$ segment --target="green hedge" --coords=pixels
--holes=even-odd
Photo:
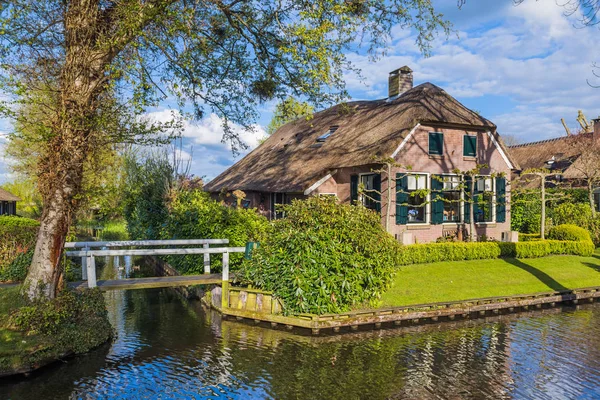
[[[592,241],[590,234],[587,230],[576,225],[570,224],[561,224],[563,225],[558,225],[551,228],[548,233],[548,238],[556,240],[583,241]]]
[[[595,249],[594,245],[590,240],[578,241],[540,240],[534,241],[513,243],[503,242],[490,242],[468,243],[457,242],[422,244],[418,244],[402,247],[401,265],[428,263],[447,261],[457,261],[481,259],[489,259],[503,257],[526,258],[534,258],[552,255],[568,255],[591,256]]]
[[[31,251],[34,246],[39,226],[39,222],[31,219],[14,216],[0,216],[0,281],[17,281],[22,280],[26,271],[24,267],[30,257]]]
[[[541,240],[541,238],[540,234],[536,233],[519,233],[519,241],[523,242],[532,241],[537,241]]]

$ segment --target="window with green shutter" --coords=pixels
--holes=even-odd
[[[350,196],[351,204],[355,204],[358,200],[358,182],[359,178],[358,175],[353,175],[351,176],[350,187]]]
[[[502,177],[497,177],[496,180],[496,221],[500,223],[506,222],[506,179]]]
[[[463,155],[467,157],[474,157],[476,156],[477,146],[477,136],[465,135],[464,134],[463,147]]]
[[[443,155],[443,144],[444,142],[443,137],[443,133],[439,132],[429,132],[429,154],[432,155]]]
[[[432,175],[430,187],[431,187],[431,224],[442,224],[444,221],[444,208],[445,204],[443,191],[444,187],[443,177],[439,176]]]
[[[402,173],[397,173],[396,176],[396,225],[403,225],[407,224],[408,220],[408,209],[407,204],[408,200],[407,183],[407,176]]]

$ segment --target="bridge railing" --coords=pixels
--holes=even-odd
[[[159,240],[137,241],[91,242],[66,242],[65,248],[82,249],[64,252],[67,257],[81,257],[82,261],[82,278],[88,282],[88,287],[92,288],[97,286],[95,262],[95,257],[106,256],[113,257],[124,256],[163,255],[193,255],[204,254],[204,274],[210,274],[210,254],[223,254],[222,278],[224,286],[229,280],[229,253],[242,253],[246,251],[246,247],[208,247],[212,244],[229,244],[228,239],[191,239],[189,240]],[[202,248],[157,248],[135,249],[108,249],[108,247],[157,246],[174,246],[177,245],[202,245]],[[92,247],[100,247],[100,249],[92,249]]]

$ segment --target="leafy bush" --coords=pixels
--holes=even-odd
[[[351,307],[371,301],[376,301],[389,286],[402,248],[393,237],[384,230],[381,224],[380,215],[363,207],[337,203],[335,198],[313,197],[303,201],[296,200],[282,208],[286,217],[275,222],[260,247],[254,250],[252,259],[244,262],[237,278],[242,282],[272,292],[284,301],[284,312],[317,313],[336,313],[346,311]]]
[[[0,280],[18,280],[17,277],[23,276],[22,268],[26,262],[26,257],[24,254],[28,253],[34,246],[39,225],[38,221],[14,216],[0,216]]]
[[[551,209],[550,212],[552,218],[555,225],[572,224],[581,227],[585,227],[588,225],[588,221],[592,218],[592,211],[588,203],[563,203]]]
[[[42,300],[20,308],[13,312],[10,318],[11,324],[16,328],[29,334],[40,334],[51,338],[53,346],[60,349],[62,353],[83,353],[107,341],[112,336],[113,331],[108,318],[103,296],[98,289],[90,291],[80,292],[68,290],[62,291],[57,298],[50,300]]]
[[[244,247],[248,241],[262,241],[269,224],[268,220],[252,209],[232,208],[211,199],[208,193],[198,189],[191,190],[181,190],[175,193],[174,197],[168,205],[169,211],[160,234],[162,239],[229,239],[229,247]],[[186,274],[201,273],[203,269],[203,255],[182,256],[178,255],[165,257],[168,262],[180,272]],[[231,269],[235,269],[240,263],[243,257],[242,253],[231,253],[230,258]],[[211,269],[218,269],[221,265],[220,255],[211,255]]]
[[[524,233],[519,233],[519,241],[524,242],[533,241],[537,241],[541,240],[541,238],[540,234],[536,233],[530,233],[532,234]]]
[[[585,229],[575,225],[571,224],[561,224],[563,225],[558,225],[551,228],[548,233],[548,238],[556,240],[586,241],[592,241],[589,232]]]
[[[18,254],[6,267],[0,270],[0,281],[20,282],[24,280],[26,276],[33,257],[33,248],[30,248],[27,252],[23,252]]]

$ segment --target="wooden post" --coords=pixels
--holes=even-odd
[[[210,255],[209,253],[205,253],[204,256],[204,274],[210,274]],[[203,245],[203,248],[207,249],[209,248],[209,244],[208,243]]]
[[[96,281],[96,279],[95,256],[92,255],[88,256],[87,265],[88,287],[90,288],[94,288],[97,286]]]
[[[221,305],[222,309],[229,308],[229,255],[228,251],[223,253],[222,268],[222,282],[221,301]]]
[[[88,279],[87,270],[87,256],[83,256],[82,258],[81,256],[82,275],[82,280],[86,280]],[[89,251],[89,249],[90,248],[87,247],[83,248],[83,251]]]

